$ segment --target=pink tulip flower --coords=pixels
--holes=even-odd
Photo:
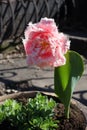
[[[36,65],[40,67],[45,67],[49,66],[56,67],[63,65],[67,62],[66,61],[64,54],[69,50],[70,46],[70,42],[67,36],[62,33],[59,32],[55,22],[54,19],[48,18],[42,18],[39,23],[34,23],[34,24],[30,22],[27,27],[25,31],[25,39],[23,39],[23,42],[27,58],[27,61],[28,65]]]

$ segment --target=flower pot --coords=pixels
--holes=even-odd
[[[40,92],[44,95],[48,96],[49,99],[51,97],[52,98],[58,103],[54,110],[56,116],[54,117],[57,121],[57,119],[59,120],[58,127],[59,125],[58,129],[55,130],[69,130],[67,129],[72,130],[87,130],[86,124],[87,120],[86,113],[87,115],[86,111],[87,113],[87,108],[85,107],[80,103],[75,100],[72,99],[71,101],[70,112],[70,118],[68,119],[65,118],[64,113],[64,108],[63,104],[62,104],[54,93],[42,92]],[[30,98],[34,98],[38,92],[39,91],[29,91],[31,92],[25,91],[27,92],[20,92],[12,94],[6,95],[0,97],[0,104],[1,104],[7,99],[14,99],[24,103],[28,102],[27,101],[26,99]],[[7,125],[6,128],[7,130],[11,130],[7,128]],[[5,126],[4,124],[2,128],[4,129],[4,125]]]

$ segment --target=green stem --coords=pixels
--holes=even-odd
[[[69,119],[70,113],[70,103],[68,107],[66,105],[65,108],[65,116],[68,120]]]

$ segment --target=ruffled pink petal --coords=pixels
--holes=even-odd
[[[23,42],[25,50],[27,57],[27,61],[28,65],[36,65],[42,67],[50,66],[55,67],[63,65],[66,63],[66,58],[65,60],[64,54],[69,50],[70,46],[70,42],[67,36],[62,33],[58,32],[58,29],[53,19],[43,18],[42,18],[40,22],[34,24],[30,23],[29,24],[26,30],[25,31],[25,39],[23,39]]]

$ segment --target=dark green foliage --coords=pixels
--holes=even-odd
[[[16,126],[18,129],[19,130],[37,130],[35,129],[42,130],[54,130],[58,127],[57,125],[57,121],[53,120],[54,112],[54,108],[56,104],[56,103],[53,99],[49,99],[45,96],[44,96],[39,93],[38,93],[35,98],[32,99],[32,98],[29,99],[26,105],[24,105],[21,103],[19,103],[15,100],[9,99],[5,101],[3,105],[0,106],[0,120],[1,124],[4,120],[6,120],[10,121],[12,126]]]

